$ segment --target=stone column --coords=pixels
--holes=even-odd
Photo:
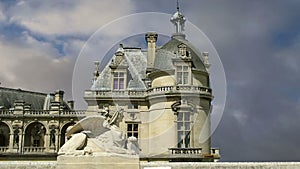
[[[45,152],[49,152],[50,150],[50,141],[49,132],[48,130],[44,136],[44,142]]]
[[[56,139],[55,142],[55,151],[58,152],[58,151],[60,147],[59,148],[60,144],[60,133],[59,129],[56,129],[55,138]]]
[[[23,154],[24,152],[23,153],[24,149],[25,136],[25,132],[23,128],[20,130],[19,131],[19,141],[18,152]]]
[[[10,133],[9,144],[9,150],[7,151],[12,152],[15,150],[13,150],[14,148],[14,132],[12,132]]]

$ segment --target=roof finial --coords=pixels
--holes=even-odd
[[[179,11],[179,0],[177,0],[177,11]]]

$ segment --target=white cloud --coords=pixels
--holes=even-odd
[[[128,14],[132,10],[132,6],[130,4],[130,0],[122,0],[112,1],[108,0],[94,1],[75,1],[63,2],[59,0],[55,0],[51,1],[43,1],[42,3],[38,1],[28,1],[20,3],[9,9],[9,13],[12,22],[16,22],[25,27],[31,31],[36,32],[40,34],[47,35],[55,35],[78,34],[90,34],[97,30],[100,27],[112,20]]]
[[[246,122],[248,118],[247,114],[246,114],[243,112],[238,110],[234,110],[232,113],[232,116],[242,125],[246,123],[244,122]]]
[[[68,57],[57,57],[58,55],[57,50],[50,44],[45,42],[43,43],[35,39],[26,33],[23,33],[18,43],[13,43],[1,38],[0,39],[0,56],[1,60],[0,65],[0,81],[2,86],[8,87],[19,88],[36,91],[52,92],[58,89],[70,90],[71,81],[72,77],[73,60]],[[67,91],[69,95],[71,91]]]

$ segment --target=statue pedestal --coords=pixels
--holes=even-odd
[[[76,156],[68,155],[64,155],[58,156],[57,161],[57,169],[86,169],[84,168],[91,169],[97,169],[101,168],[106,169],[139,169],[139,156],[133,155],[122,155],[106,153],[99,153],[101,154],[90,155]]]

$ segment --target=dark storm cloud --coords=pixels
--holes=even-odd
[[[299,32],[292,27],[300,15],[297,8],[300,4],[296,2],[281,2],[277,1],[267,2],[249,1],[246,3],[233,3],[222,1],[224,3],[203,3],[202,7],[208,4],[210,10],[206,10],[205,14],[201,15],[204,20],[196,25],[207,30],[208,37],[211,37],[219,53],[224,65],[227,77],[228,87],[227,104],[221,124],[214,136],[215,145],[221,147],[221,151],[223,156],[223,160],[234,161],[271,161],[300,160],[300,154],[296,151],[298,148],[297,144],[300,139],[296,134],[300,127],[299,120],[299,86],[300,80],[296,73],[300,72],[296,69],[291,69],[291,63],[287,60],[292,60],[294,64],[300,63],[300,58],[295,57],[299,50],[293,46],[300,42],[286,43],[284,46],[278,45],[273,41],[278,31],[289,32],[294,32],[296,37]]]

